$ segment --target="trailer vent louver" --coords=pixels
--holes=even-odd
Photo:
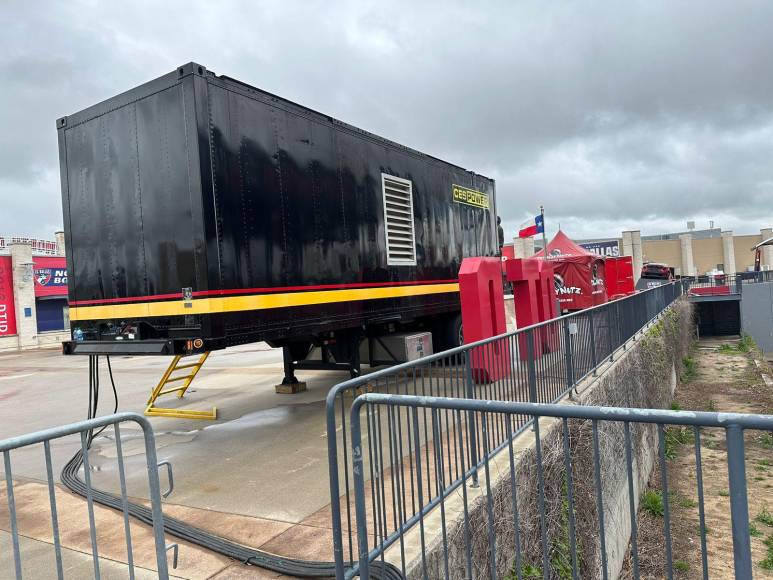
[[[388,175],[382,173],[382,182],[387,250],[387,265],[416,265],[416,255],[412,190],[412,185],[411,181]]]

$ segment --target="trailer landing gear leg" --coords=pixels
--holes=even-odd
[[[304,382],[298,381],[294,374],[294,367],[293,358],[289,346],[283,346],[284,376],[282,383],[275,386],[276,393],[283,394],[294,394],[306,391],[306,383]]]

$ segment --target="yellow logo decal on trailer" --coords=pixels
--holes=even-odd
[[[484,209],[489,209],[489,197],[487,193],[474,190],[454,184],[453,183],[452,188],[453,202],[460,203]]]

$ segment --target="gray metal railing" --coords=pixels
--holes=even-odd
[[[620,572],[621,550],[616,549],[617,570],[610,570],[609,557],[621,536],[624,550],[629,551],[631,576],[640,578],[637,536],[637,507],[645,476],[638,467],[647,463],[648,446],[659,469],[664,554],[661,571],[649,574],[672,579],[676,565],[672,548],[667,451],[672,429],[678,429],[686,446],[692,441],[699,515],[700,559],[703,579],[709,576],[701,447],[706,428],[722,429],[726,445],[735,578],[752,578],[744,435],[749,430],[773,431],[773,416],[508,402],[367,393],[355,399],[351,409],[352,448],[358,560],[342,576],[368,579],[374,562],[396,566],[408,577],[438,578],[557,577],[608,577]],[[480,466],[470,462],[471,451],[465,423],[471,420],[481,423],[484,453]],[[398,524],[390,534],[382,535],[371,517],[368,500],[380,494],[385,516]],[[418,488],[418,511],[409,517],[399,493],[409,487]],[[418,436],[421,412],[429,413],[432,439],[422,442]],[[406,439],[405,423],[413,423],[413,451]],[[371,425],[382,417],[387,418],[383,432],[374,432]],[[523,429],[522,417],[533,418],[533,435]],[[501,421],[505,426],[505,438],[499,444],[495,428]],[[584,516],[583,546],[577,538],[581,531],[577,519]],[[518,496],[532,490],[536,479],[536,498]],[[619,532],[611,539],[610,525],[631,534]],[[456,473],[448,469],[449,462],[462,465]],[[452,416],[452,423],[442,423],[444,413]],[[382,457],[391,457],[391,469],[384,465]],[[444,430],[451,430],[453,439],[446,439]],[[615,478],[615,464],[623,475]],[[381,471],[380,479],[368,476]],[[530,542],[524,538],[531,528]],[[621,522],[619,511],[628,517]]]
[[[356,559],[354,504],[352,489],[354,475],[351,457],[351,432],[347,424],[352,401],[364,392],[506,401],[550,403],[562,398],[602,365],[614,359],[617,351],[647,325],[651,323],[682,294],[682,284],[673,282],[634,295],[513,332],[435,354],[418,360],[377,371],[339,384],[330,391],[326,399],[328,453],[334,550],[337,577],[342,579]],[[381,539],[389,537],[406,521],[415,521],[422,507],[418,499],[422,493],[426,494],[427,505],[435,505],[440,498],[434,484],[425,482],[421,491],[415,487],[395,490],[395,497],[400,496],[400,518],[387,510],[388,494],[384,489],[384,472],[393,466],[394,455],[385,454],[378,444],[388,431],[390,420],[404,436],[407,455],[422,452],[429,459],[430,447],[425,444],[433,439],[429,412],[422,410],[418,424],[377,414],[367,422],[369,447],[366,451],[379,461],[367,463],[372,471],[366,475],[373,483],[369,514],[372,520],[371,530]],[[481,465],[485,450],[478,418],[472,412],[466,420],[464,436],[469,443],[465,460],[467,468]],[[530,420],[527,415],[511,416],[509,426],[503,417],[493,426],[494,447],[501,445],[513,430],[523,429]],[[439,432],[448,445],[456,434],[451,413],[440,413]],[[465,472],[459,460],[444,464],[446,481],[456,481]]]
[[[748,272],[742,272],[725,274],[703,275],[691,277],[685,277],[681,278],[687,293],[694,289],[698,293],[705,289],[714,289],[721,292],[728,293],[742,294],[743,286],[749,284],[768,282],[773,281],[773,271]]]
[[[95,516],[91,468],[88,451],[94,432],[112,426],[114,433],[117,469],[120,485],[127,557],[128,578],[134,579],[135,570],[129,517],[126,474],[121,436],[120,423],[133,422],[139,425],[143,434],[148,483],[156,561],[159,578],[168,579],[167,550],[173,550],[175,566],[177,559],[177,544],[165,545],[161,498],[170,494],[173,485],[171,466],[168,461],[158,462],[153,431],[148,419],[135,413],[124,412],[53,428],[0,441],[0,450],[3,456],[3,468],[6,486],[5,493],[10,521],[14,569],[17,580],[22,578],[23,551],[20,545],[20,528],[14,486],[12,451],[36,445],[42,445],[42,458],[45,464],[46,480],[48,489],[49,509],[57,578],[64,578],[59,519],[50,441],[77,434],[80,440],[80,456],[70,461],[82,461],[91,548],[95,579],[101,576]],[[166,466],[169,479],[169,490],[161,494],[158,471],[160,466]]]

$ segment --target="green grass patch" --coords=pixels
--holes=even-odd
[[[763,536],[763,533],[758,529],[754,523],[749,524],[749,532],[750,536],[755,537],[759,537]]]
[[[561,521],[560,519],[562,534],[558,537],[554,538],[551,544],[549,557],[552,573],[551,577],[556,577],[560,580],[570,580],[573,576],[569,540],[569,507],[568,500],[565,498],[562,503]],[[543,578],[543,573],[542,567],[535,566],[531,564],[526,564],[521,571],[521,578]],[[515,566],[510,574],[506,576],[506,580],[515,580],[518,576]],[[581,552],[581,546],[578,538],[578,552]],[[566,482],[564,482],[564,493],[566,493]]]
[[[680,507],[685,508],[694,508],[698,505],[696,501],[688,497],[684,497],[680,496],[677,502]]]
[[[768,467],[771,465],[771,461],[768,459],[761,459],[756,462],[758,466]]]
[[[754,521],[764,524],[768,526],[773,527],[773,515],[768,511],[767,507],[763,507],[761,511],[755,516]]]
[[[723,344],[718,347],[717,352],[725,354],[731,354],[746,353],[754,351],[757,347],[757,346],[753,338],[747,334],[743,334],[739,342],[734,345],[728,344]]]
[[[682,381],[687,382],[693,379],[697,376],[697,363],[695,359],[691,357],[684,357],[682,361],[683,363]]]
[[[689,563],[686,562],[682,560],[676,560],[673,564],[673,568],[678,572],[685,572],[689,571],[690,567]]]
[[[718,493],[719,496],[724,497],[729,497],[729,492],[725,490],[720,490]]]
[[[769,571],[773,571],[773,535],[769,535],[764,541],[764,543],[767,549],[766,557],[760,562],[760,566],[765,570]]]
[[[686,562],[681,560],[677,560],[673,562],[673,567],[676,571],[681,572],[685,572],[689,571],[690,567],[690,565]]]
[[[773,449],[773,433],[766,432],[759,435],[757,439],[759,444],[764,447],[769,449]]]
[[[678,411],[682,410],[682,407],[680,403],[676,401],[672,401],[670,406],[671,410]]]
[[[715,412],[717,411],[717,407],[716,402],[714,399],[709,399],[708,403],[707,410],[711,412]]]
[[[666,429],[664,435],[665,448],[664,452],[667,459],[673,459],[677,456],[678,447],[684,444],[690,443],[693,439],[693,435],[692,430],[688,427],[671,427]]]
[[[645,490],[641,497],[641,506],[643,510],[652,515],[662,517],[664,514],[664,503],[662,491],[658,490]]]
[[[747,334],[743,334],[737,346],[737,350],[740,352],[749,352],[755,350],[757,345],[754,340],[751,336]]]
[[[527,578],[543,578],[542,568],[531,565],[532,564],[527,564],[522,571],[522,577]]]

